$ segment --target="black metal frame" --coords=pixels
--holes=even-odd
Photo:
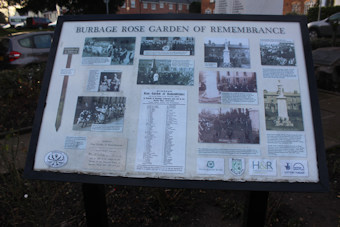
[[[164,14],[160,15],[95,15],[67,16],[59,17],[54,36],[54,41],[52,45],[45,73],[40,96],[33,127],[31,140],[24,173],[25,178],[34,179],[64,181],[89,183],[96,184],[107,184],[130,185],[159,187],[188,188],[223,189],[234,190],[265,191],[290,191],[303,192],[307,191],[316,192],[324,192],[329,190],[328,180],[328,174],[324,146],[321,121],[316,82],[314,75],[313,63],[310,46],[307,25],[307,19],[303,16],[274,16],[252,15],[183,15]],[[176,21],[185,20],[211,20],[212,24],[215,21],[252,21],[284,22],[288,23],[293,22],[300,24],[309,87],[312,113],[312,117],[314,125],[316,153],[318,166],[319,182],[315,183],[307,183],[303,182],[299,183],[277,182],[242,182],[224,181],[192,180],[179,180],[144,178],[137,178],[106,176],[90,175],[70,173],[63,173],[43,171],[34,171],[33,168],[37,144],[47,95],[55,58],[63,23],[70,21],[112,21],[115,20],[172,20]]]

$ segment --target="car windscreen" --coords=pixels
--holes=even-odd
[[[329,17],[330,22],[331,21],[340,20],[340,13],[337,13],[332,15]]]

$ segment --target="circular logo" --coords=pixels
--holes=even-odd
[[[215,164],[214,165],[214,161],[207,161],[207,167],[210,168],[214,168]]]
[[[68,158],[66,154],[66,153],[59,151],[50,151],[45,157],[45,163],[50,167],[55,168],[59,168],[65,166],[67,164]]]
[[[296,163],[293,165],[293,169],[299,171],[303,171],[304,169],[304,165],[301,163]]]

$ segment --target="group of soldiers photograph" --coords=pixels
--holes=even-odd
[[[248,109],[236,108],[238,109],[230,109],[223,111],[225,112],[214,113],[208,109],[203,109],[199,115],[199,142],[204,143],[228,143],[239,144],[237,143],[246,144],[259,144],[259,133],[258,129],[252,127],[252,120]]]

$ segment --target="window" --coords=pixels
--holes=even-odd
[[[293,2],[292,5],[292,12],[296,13],[300,13],[300,3],[298,2]]]
[[[182,10],[182,4],[180,2],[178,5],[178,10]]]
[[[126,8],[126,3],[124,1],[124,4],[120,7],[122,8]]]
[[[210,3],[214,3],[216,1],[214,0],[209,0]]]
[[[164,2],[160,2],[160,8],[164,8]]]
[[[154,3],[151,4],[151,9],[154,10],[156,10],[156,4]]]
[[[28,48],[32,48],[33,46],[31,39],[32,38],[27,37],[29,38],[24,38],[19,40],[18,43],[19,41],[20,46]]]
[[[314,6],[314,4],[313,0],[308,0],[310,1],[306,1],[304,4],[304,14],[306,15],[307,14],[309,9]]]
[[[205,10],[205,14],[212,14],[211,9],[210,10],[209,8]]]
[[[36,48],[50,48],[51,46],[51,36],[48,34],[44,35],[39,35],[33,36],[33,42]]]
[[[143,8],[146,9],[148,8],[148,4],[147,3],[143,3]]]
[[[131,8],[136,8],[136,4],[135,0],[131,0]]]
[[[169,3],[169,10],[173,10],[173,4],[171,3]]]
[[[328,18],[332,21],[336,20],[340,20],[340,13],[337,13],[333,15]]]

